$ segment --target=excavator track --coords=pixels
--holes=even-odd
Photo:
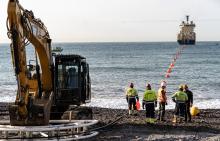
[[[84,139],[90,138],[97,135],[99,133],[96,131],[89,131],[89,127],[97,123],[99,121],[95,120],[50,120],[50,124],[45,126],[13,126],[9,125],[10,122],[6,120],[4,121],[0,121],[0,140],[8,140],[12,141],[21,140],[53,140],[66,141]]]
[[[9,115],[8,106],[9,103],[4,103],[0,102],[0,116],[5,116]]]

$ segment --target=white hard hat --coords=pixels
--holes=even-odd
[[[161,83],[161,87],[164,87],[162,86],[166,87],[167,83],[166,85],[166,81],[162,81]]]
[[[150,83],[146,83],[146,87],[151,87]]]

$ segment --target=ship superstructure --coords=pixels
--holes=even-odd
[[[179,35],[178,33],[177,39],[178,43],[182,45],[184,44],[185,45],[194,45],[196,41],[196,33],[194,32],[195,24],[194,25],[193,21],[190,21],[189,23],[189,17],[187,14],[186,19],[186,21],[182,21],[182,24],[180,26],[181,29]]]

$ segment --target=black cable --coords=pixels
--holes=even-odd
[[[92,129],[88,130],[91,131],[97,131],[104,128],[108,127],[115,124],[116,123],[126,115],[125,113],[124,115],[122,115],[118,118],[110,123],[103,126]]]

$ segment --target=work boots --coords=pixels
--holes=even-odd
[[[185,120],[184,119],[183,117],[179,117],[179,122],[178,121],[177,116],[174,115],[173,121],[171,122],[176,123],[178,123],[176,122],[181,123]]]
[[[179,123],[182,123],[183,121],[183,117],[180,117],[180,119]]]
[[[172,122],[174,123],[177,123],[177,116],[175,114]]]
[[[157,119],[153,118],[147,118],[146,117],[145,122],[149,124],[154,124],[155,123]]]
[[[137,116],[138,115],[138,111],[136,110],[129,110],[129,115],[132,115]]]
[[[133,114],[132,113],[132,110],[129,110],[129,115]]]
[[[162,122],[166,121],[164,118],[164,117],[157,118],[158,121],[164,121]]]
[[[137,116],[138,115],[138,111],[136,110],[134,110],[133,113],[134,116]]]

